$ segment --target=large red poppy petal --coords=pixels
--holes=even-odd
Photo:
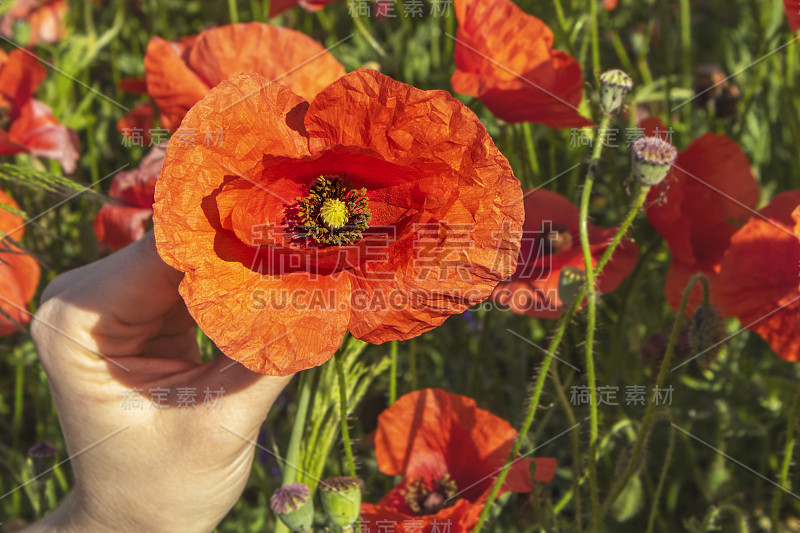
[[[23,49],[15,49],[8,54],[7,60],[0,70],[0,92],[13,103],[14,109],[11,113],[16,113],[29,101],[39,85],[46,76],[46,71],[34,53]]]
[[[791,214],[800,202],[800,190],[779,194],[769,206],[761,210],[760,215],[771,214],[775,217],[765,220],[759,217],[753,217],[734,235],[721,263],[718,281],[713,288],[712,298],[724,316],[736,316],[743,326],[756,332],[767,341],[781,358],[792,361],[800,360],[800,309],[797,279],[797,266],[800,262],[800,242],[793,232],[794,228],[783,223],[791,220]]]
[[[105,245],[114,250],[122,249],[142,237],[143,237],[152,215],[152,209],[127,206],[123,205],[104,205],[94,219],[93,228],[98,242]]]
[[[789,22],[789,26],[793,32],[800,28],[800,6],[796,0],[784,0],[785,12]]]
[[[579,114],[577,108],[583,96],[583,81],[580,66],[569,54],[552,50],[553,32],[539,19],[525,13],[512,2],[505,0],[491,0],[475,2],[456,0],[455,7],[459,23],[455,56],[457,69],[451,80],[454,91],[479,97],[497,117],[510,122],[538,122],[557,128],[586,126],[593,123]]]
[[[719,262],[738,226],[744,223],[752,214],[758,198],[757,182],[751,172],[749,160],[736,142],[726,137],[708,133],[690,144],[688,148],[680,153],[674,167],[667,179],[651,191],[649,199],[653,202],[647,210],[648,221],[667,241],[674,257],[681,262],[690,264],[695,263],[706,269]]]
[[[78,148],[78,137],[75,131],[60,124],[48,106],[37,100],[32,99],[22,108],[20,116],[12,125],[9,131],[9,138],[26,147],[28,152],[36,156],[44,157],[58,161],[66,173],[74,172],[79,155]]]
[[[374,71],[359,70],[345,76],[318,95],[310,105],[305,121],[312,151],[321,150],[337,144],[363,146],[375,151],[388,161],[408,167],[410,174],[427,174],[433,178],[418,182],[416,188],[426,199],[413,234],[395,246],[388,261],[354,273],[354,288],[388,303],[393,294],[408,300],[416,296],[419,305],[412,308],[401,303],[399,307],[369,302],[366,309],[354,302],[351,331],[359,338],[375,343],[417,335],[441,323],[446,317],[488,297],[495,284],[513,272],[523,216],[519,182],[475,115],[459,102],[443,91],[423,91],[395,81]],[[377,279],[384,274],[390,279]]]
[[[211,86],[195,73],[186,63],[186,44],[169,42],[159,37],[153,37],[148,44],[144,60],[147,88],[148,93],[155,101],[161,112],[161,124],[166,128],[172,130],[177,128],[187,111],[207,93]]]
[[[227,25],[208,30],[200,34],[192,47],[188,57],[188,65],[210,86],[214,86],[221,81],[241,72],[256,72],[270,80],[286,85],[294,92],[309,101],[325,87],[345,74],[345,69],[323,46],[305,34],[287,28],[254,22]]]

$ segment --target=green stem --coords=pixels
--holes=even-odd
[[[575,431],[571,431],[570,436],[572,451],[572,493],[574,500],[574,514],[576,522],[576,532],[582,533],[582,508],[580,494],[580,468],[581,464],[580,443],[579,433]],[[553,367],[551,374],[551,378],[558,398],[565,412],[567,420],[571,427],[577,424],[573,409],[567,397],[563,386],[561,382],[557,367]]]
[[[311,394],[312,384],[313,379],[309,374],[310,371],[300,373],[298,389],[299,393],[297,409],[288,447],[282,478],[282,487],[294,482],[297,477],[297,466],[300,460],[300,453]]]
[[[653,503],[652,504],[647,527],[646,533],[652,533],[658,509],[661,494],[666,481],[667,475],[671,462],[675,441],[675,431],[674,427],[670,427],[670,434],[668,446],[664,460],[664,462],[656,489],[652,498]]]
[[[238,13],[237,0],[228,0],[228,7],[231,23],[236,24],[239,20]]]
[[[344,355],[343,350],[338,350],[335,356],[335,361],[338,383],[340,402],[340,419],[342,438],[346,456],[349,475],[356,478],[356,471],[348,425],[348,403],[346,385],[346,381],[342,359]]]
[[[554,334],[550,341],[534,384],[522,426],[506,462],[495,481],[485,503],[473,533],[479,533],[502,486],[532,424],[538,407],[546,377],[555,352],[558,348],[567,328],[584,297],[586,293],[586,286],[584,285],[568,310],[563,314],[559,320]],[[626,217],[603,255],[594,269],[594,276],[598,277],[633,222],[637,213],[645,201],[649,187],[642,187],[633,205],[633,209]]]
[[[649,402],[645,414],[640,430],[629,461],[623,473],[612,487],[610,493],[601,510],[601,516],[604,516],[613,504],[637,468],[644,449],[644,445],[653,423],[656,407],[656,402]],[[689,281],[684,290],[683,295],[669,339],[665,355],[661,363],[654,390],[662,388],[670,367],[670,362],[672,357],[693,286],[697,282],[701,282],[703,287],[703,299],[706,304],[709,299],[709,289],[708,282],[703,274],[695,274]]]
[[[356,5],[353,3],[349,7],[354,25],[368,43],[379,55],[382,58],[386,57],[386,53],[383,48],[372,35],[360,16],[359,17],[356,11]],[[354,0],[350,1],[354,2]]]
[[[397,341],[390,341],[390,372],[389,395],[389,406],[391,406],[395,403],[397,396],[397,351],[398,353]]]
[[[532,132],[532,127],[530,123],[523,123],[522,128],[529,161],[532,173],[532,177],[530,185],[534,186],[540,173],[540,169]]]
[[[689,0],[680,0],[681,32],[681,45],[682,59],[683,81],[683,87],[691,87],[692,81],[692,66],[691,43],[691,13]],[[693,112],[692,108],[688,108],[684,116],[687,126],[687,130],[691,133],[692,130],[691,123]]]
[[[601,66],[600,65],[599,40],[598,15],[598,0],[589,0],[590,6],[591,38],[591,44],[592,64],[595,71],[599,75]]]
[[[590,395],[590,406],[589,478],[593,520],[596,529],[601,529],[600,517],[599,513],[600,507],[597,483],[596,454],[596,448],[599,430],[596,391],[596,379],[593,352],[596,323],[596,296],[594,268],[588,232],[588,213],[591,194],[604,144],[606,139],[611,118],[611,114],[605,114],[600,123],[597,133],[588,170],[581,197],[579,220],[579,228],[581,245],[584,261],[586,276],[585,284],[587,296],[587,325],[585,343],[585,364]]]
[[[305,431],[305,427],[313,382],[313,369],[300,373],[298,388],[298,404],[289,444],[282,471],[282,486],[285,486],[296,481],[300,460],[301,446]],[[274,533],[290,533],[288,528],[282,521],[277,520],[275,526]]]
[[[778,488],[776,488],[773,498],[771,513],[771,529],[772,533],[777,533],[778,531],[780,505],[784,487],[788,491],[787,481],[796,440],[795,431],[796,433],[798,407],[800,404],[800,388],[797,388],[791,406],[787,415],[788,420],[786,442],[784,450],[784,454],[779,473]]]

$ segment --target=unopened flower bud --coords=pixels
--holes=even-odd
[[[600,84],[600,103],[602,108],[606,114],[611,114],[618,110],[623,104],[626,96],[633,87],[633,82],[630,76],[622,70],[614,69],[602,73],[599,78]]]
[[[584,270],[573,266],[568,265],[561,268],[558,285],[558,295],[564,307],[570,307],[578,296],[586,280],[586,274]]]
[[[314,510],[309,488],[305,485],[301,483],[291,483],[275,491],[270,500],[270,504],[272,509],[284,524],[292,531],[296,533],[304,533],[312,531],[313,523]]]
[[[635,141],[632,147],[633,157],[633,175],[637,181],[643,185],[650,186],[657,185],[666,177],[677,156],[677,150],[668,142],[657,137],[644,137]]]
[[[711,360],[715,357],[719,351],[725,335],[724,321],[717,308],[709,303],[702,303],[697,309],[692,318],[689,334],[690,345],[693,356],[700,354],[707,355]]]
[[[35,478],[43,477],[39,481],[46,481],[50,475],[55,462],[56,448],[51,444],[45,441],[41,441],[28,449],[28,456],[32,462],[33,470],[33,474]]]
[[[323,507],[330,520],[337,526],[344,529],[351,528],[359,517],[361,504],[361,483],[358,478],[343,476],[326,479],[319,485]]]

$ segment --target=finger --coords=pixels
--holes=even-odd
[[[101,260],[57,277],[43,293],[42,303],[55,296],[81,309],[102,315],[110,315],[123,324],[141,324],[162,318],[181,299],[177,289],[183,274],[166,265],[157,253],[153,233],[148,233],[145,237],[125,248]]]

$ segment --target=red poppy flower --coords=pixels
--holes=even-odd
[[[492,295],[493,301],[499,305],[508,307],[516,313],[545,318],[557,318],[562,304],[557,292],[562,268],[569,266],[583,270],[585,266],[580,244],[579,231],[579,208],[557,193],[541,189],[535,189],[525,192],[525,217],[520,254],[516,271],[512,277],[497,286]],[[612,292],[634,268],[638,258],[638,247],[632,243],[624,241],[616,251],[598,279],[598,287],[601,293]],[[589,237],[593,260],[595,266],[618,228],[598,228],[589,223]]]
[[[603,4],[602,5],[604,9],[609,10],[613,10],[617,8],[618,4],[618,0],[603,0]]]
[[[17,0],[5,14],[0,21],[0,34],[11,39],[15,36],[14,26],[23,20],[29,24],[27,46],[34,46],[40,43],[55,43],[65,36],[67,31],[66,20],[68,5],[64,0]]]
[[[475,115],[444,91],[421,91],[370,70],[358,70],[337,80],[309,103],[288,89],[251,72],[222,83],[190,111],[169,144],[165,164],[156,186],[154,222],[159,251],[168,264],[187,273],[179,290],[201,328],[228,355],[256,372],[285,375],[321,364],[332,356],[348,329],[357,338],[374,343],[412,338],[439,325],[449,316],[487,298],[496,284],[515,270],[523,215],[519,181]],[[224,130],[223,143],[203,143],[202,130]],[[196,131],[196,143],[179,142],[182,134]]]
[[[146,103],[135,107],[128,112],[117,124],[117,129],[123,136],[128,138],[130,143],[134,145],[149,146],[151,142],[151,137],[150,133],[154,126],[154,109],[151,103]]]
[[[786,13],[789,23],[790,27],[793,33],[800,28],[800,4],[798,4],[797,0],[784,0],[785,13]]]
[[[138,169],[120,172],[114,178],[108,195],[117,202],[103,206],[94,220],[94,231],[99,242],[115,250],[125,247],[143,236],[152,216],[152,208],[156,181],[163,164],[166,152],[164,147],[156,146],[143,158]]]
[[[7,55],[0,50],[0,154],[27,153],[56,160],[60,162],[64,171],[68,173],[73,171],[78,157],[78,142],[76,133],[60,124],[46,105],[33,98],[33,93],[46,75],[43,67],[31,52],[17,49]]]
[[[36,260],[25,252],[18,244],[24,233],[24,222],[22,218],[0,207],[0,335],[7,335],[15,332],[30,321],[30,315],[27,311],[28,306],[35,293],[40,277],[40,269]],[[16,202],[0,189],[0,204],[18,209]]]
[[[553,33],[541,20],[525,13],[509,0],[455,0],[454,6],[459,23],[455,53],[456,70],[451,80],[455,92],[477,97],[499,118],[508,122],[532,122],[541,123],[553,128],[581,127],[592,124],[590,120],[580,115],[577,108],[583,98],[583,80],[580,66],[576,60],[564,52],[553,50]]]
[[[160,109],[162,126],[171,130],[176,129],[187,111],[213,87],[235,74],[243,72],[255,72],[289,87],[297,94],[308,100],[345,73],[344,67],[318,43],[302,33],[286,28],[260,23],[243,23],[223,26],[205,31],[194,37],[177,42],[169,42],[155,36],[151,39],[146,50],[145,65],[148,92]]]
[[[326,5],[335,0],[275,0],[270,3],[270,10],[269,17],[271,18],[289,9],[299,6],[303,8],[307,12],[315,12],[323,9]]]
[[[729,246],[722,257],[717,281],[712,288],[712,300],[718,307],[723,316],[736,316],[742,325],[755,332],[768,342],[777,355],[788,361],[800,361],[800,292],[798,288],[798,268],[800,257],[800,191],[791,191],[776,195],[770,204],[753,216],[731,237]]]
[[[496,476],[508,457],[518,433],[507,422],[478,407],[473,399],[438,389],[423,389],[404,395],[380,415],[375,439],[378,468],[386,475],[403,477],[403,481],[392,489],[378,504],[362,503],[362,528],[371,532],[382,531],[381,521],[391,522],[398,533],[406,531],[430,532],[435,522],[442,528],[448,523],[450,533],[466,533],[475,525]],[[519,459],[514,463],[500,493],[511,491],[524,493],[532,490],[530,463],[535,460],[536,470],[533,480],[546,483],[552,480],[557,466],[555,458]]]
[[[697,272],[705,273],[712,282],[732,236],[750,217],[758,200],[757,182],[751,172],[749,160],[735,141],[723,136],[708,133],[693,142],[680,154],[666,179],[652,190],[648,198],[647,218],[654,229],[660,233],[670,247],[672,257],[665,288],[666,297],[672,307],[677,308],[688,280]],[[693,313],[702,298],[702,288],[695,286],[686,312]]]

